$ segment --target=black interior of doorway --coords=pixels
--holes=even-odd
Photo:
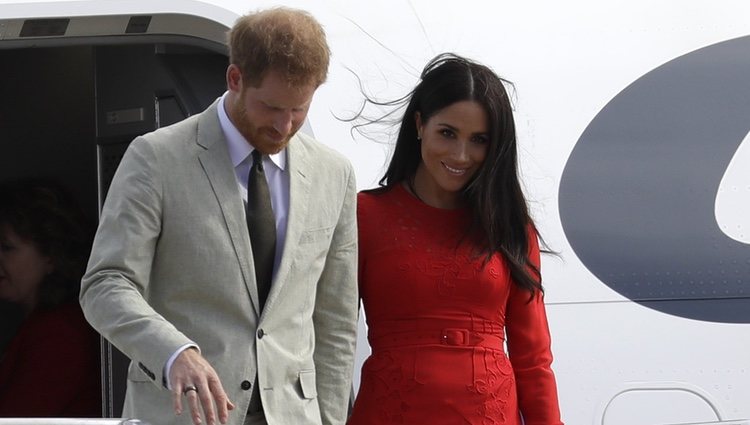
[[[53,179],[68,188],[91,218],[95,220],[112,176],[129,142],[136,136],[170,124],[203,110],[225,90],[226,55],[191,46],[188,41],[184,44],[162,44],[156,43],[41,47],[0,50],[0,181],[28,178],[42,178]],[[128,359],[103,339],[101,349],[102,365],[103,417],[117,417],[121,416]]]

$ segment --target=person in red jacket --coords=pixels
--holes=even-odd
[[[360,295],[364,306],[372,354],[363,365],[360,389],[348,425],[402,424],[561,425],[556,384],[552,368],[551,342],[543,300],[538,239],[517,174],[517,148],[512,108],[502,79],[485,66],[452,54],[443,54],[429,62],[412,94],[392,104],[406,106],[391,161],[378,189],[361,192],[358,201]]]
[[[4,303],[3,316],[14,310],[20,324],[10,332],[0,358],[0,417],[100,417],[102,412],[99,372],[99,340],[97,334],[87,325],[77,301],[78,290],[90,248],[92,229],[79,209],[61,188],[49,182],[27,180],[0,185],[0,299]]]

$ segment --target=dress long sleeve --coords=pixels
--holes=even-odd
[[[542,292],[537,291],[532,298],[530,292],[512,284],[505,319],[508,350],[517,384],[519,407],[527,425],[561,425],[555,378],[551,368],[553,357],[551,351],[551,341]],[[536,267],[540,267],[540,251],[535,233],[531,232],[530,240],[529,259]]]

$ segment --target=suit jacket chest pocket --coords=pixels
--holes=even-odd
[[[303,232],[300,238],[300,245],[317,244],[321,244],[325,246],[329,246],[335,225],[329,225],[331,226],[320,227],[312,229],[309,229]]]
[[[316,282],[323,270],[330,247],[333,233],[335,226],[330,226],[314,228],[302,232],[296,252],[295,259],[298,264],[304,264],[305,274],[312,283]]]

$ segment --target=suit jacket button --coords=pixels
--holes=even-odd
[[[265,333],[263,329],[261,328],[262,329],[258,329],[257,334],[258,339],[262,339],[264,337]]]
[[[252,385],[248,380],[244,380],[241,384],[241,389],[246,391],[250,389],[251,389]]]

